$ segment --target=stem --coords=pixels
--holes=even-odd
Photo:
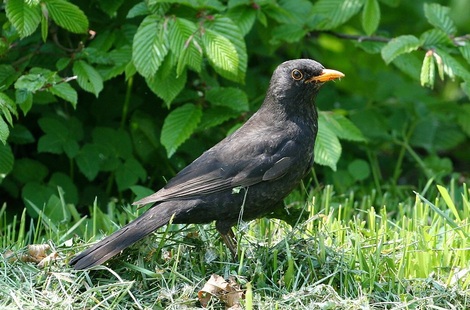
[[[128,80],[127,85],[125,99],[122,111],[121,121],[120,128],[123,129],[124,127],[125,121],[126,121],[129,108],[131,94],[133,82],[133,77],[130,77]]]

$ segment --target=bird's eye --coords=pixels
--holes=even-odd
[[[303,77],[303,75],[301,71],[297,69],[294,69],[291,74],[291,75],[294,80],[301,80]]]

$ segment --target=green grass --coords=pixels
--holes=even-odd
[[[228,250],[223,245],[213,225],[168,225],[124,252],[107,264],[90,271],[73,271],[65,264],[76,253],[87,247],[87,243],[102,237],[99,232],[104,231],[108,234],[126,221],[137,216],[137,212],[127,205],[122,212],[111,202],[104,213],[96,205],[92,206],[90,218],[81,218],[73,206],[62,204],[63,214],[71,214],[62,221],[54,222],[43,215],[28,223],[25,214],[8,222],[4,206],[0,211],[1,236],[0,285],[0,308],[13,309],[98,309],[163,308],[176,309],[198,307],[197,294],[212,273],[234,279],[243,288],[250,288],[243,303],[247,309],[463,309],[470,308],[470,208],[469,191],[465,184],[457,186],[453,180],[447,187],[427,186],[422,193],[409,193],[409,198],[400,202],[388,194],[379,197],[375,192],[357,199],[352,191],[348,196],[336,194],[331,186],[312,193],[306,198],[298,192],[288,198],[289,206],[304,207],[308,219],[293,228],[282,221],[264,219],[239,224],[237,232],[240,242],[240,260],[232,263]],[[8,255],[19,257],[26,252],[26,244],[49,244],[52,250],[58,253],[58,259],[43,269]],[[224,309],[224,304],[213,298],[208,309]]]

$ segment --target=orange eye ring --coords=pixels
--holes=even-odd
[[[303,78],[303,74],[300,70],[296,69],[294,69],[293,71],[292,69],[291,75],[294,80],[301,80]]]

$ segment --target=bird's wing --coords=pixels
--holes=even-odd
[[[173,178],[169,182],[164,188],[153,194],[134,203],[138,205],[177,199],[189,199],[199,196],[234,188],[250,186],[260,182],[273,180],[283,176],[295,163],[294,156],[295,149],[294,142],[288,140],[282,145],[267,152],[262,146],[257,148],[259,151],[253,152],[253,149],[244,151],[239,149],[231,154],[224,152],[220,152],[220,149],[210,150],[205,153],[181,171]]]

